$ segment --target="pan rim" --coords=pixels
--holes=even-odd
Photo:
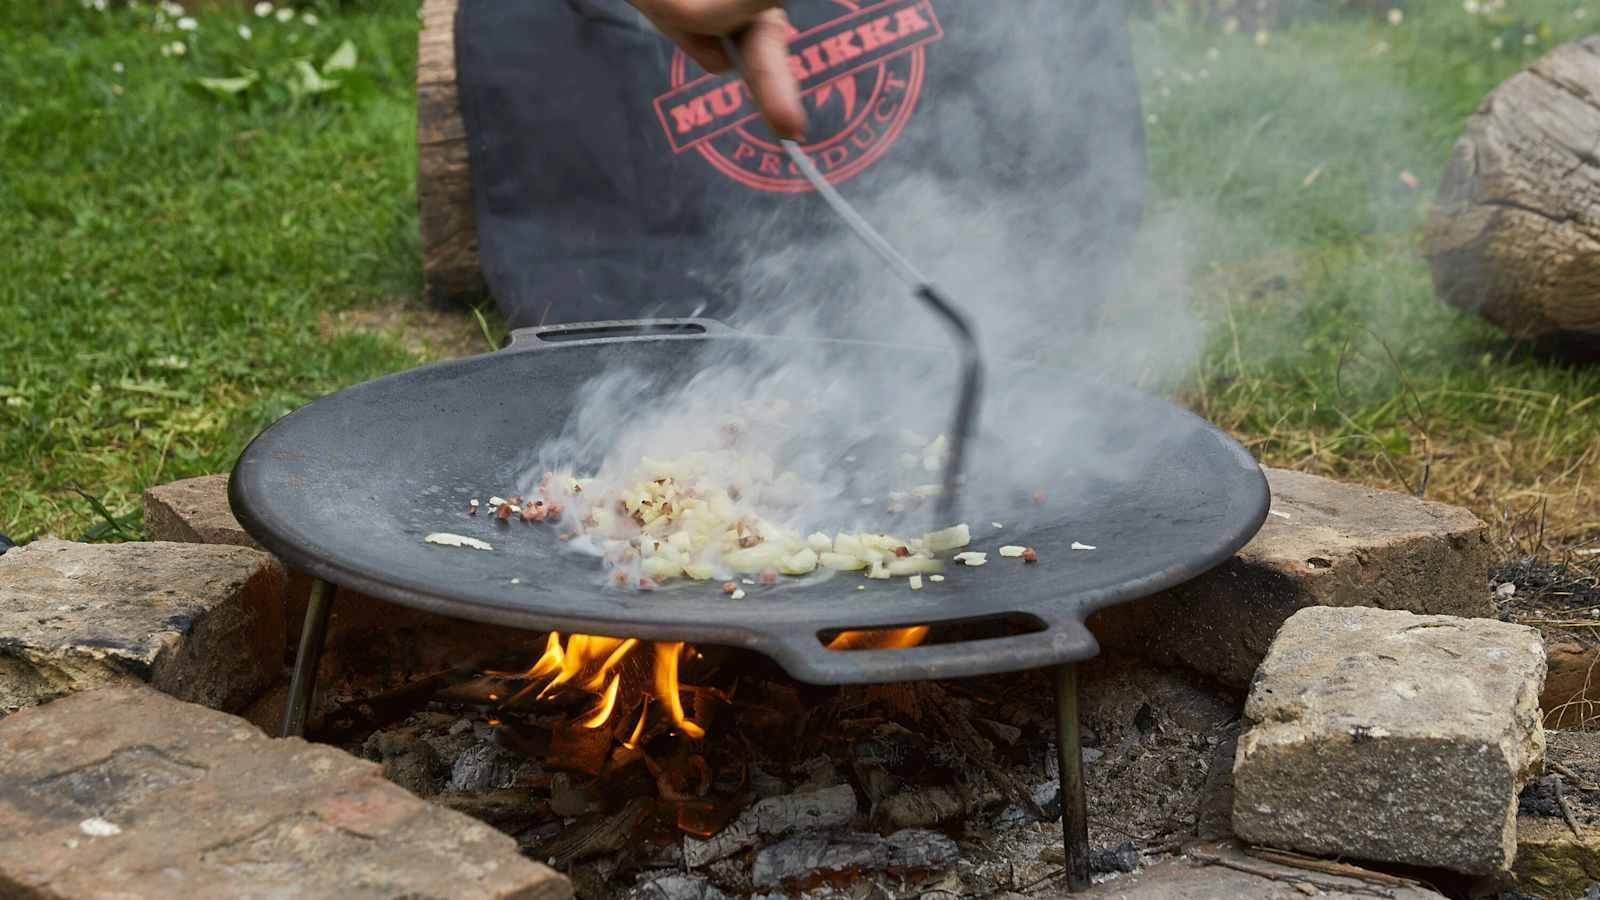
[[[1030,600],[1015,611],[1044,619],[1054,640],[1026,643],[1006,638],[950,646],[992,645],[930,670],[921,662],[931,648],[819,654],[805,642],[818,643],[811,634],[783,637],[735,623],[640,620],[601,611],[591,618],[539,607],[536,601],[514,608],[481,598],[467,599],[400,578],[375,575],[368,567],[348,564],[307,546],[261,511],[252,492],[259,458],[282,425],[325,400],[431,372],[494,364],[494,359],[510,354],[560,352],[565,349],[625,342],[788,339],[737,333],[710,333],[693,335],[662,334],[633,338],[571,341],[526,348],[518,346],[466,358],[444,361],[386,375],[311,401],[267,426],[246,446],[229,475],[229,502],[239,523],[260,544],[293,569],[361,594],[452,618],[532,631],[558,630],[665,641],[689,641],[743,648],[769,656],[799,681],[822,684],[893,682],[925,677],[964,677],[1048,666],[1090,658],[1099,650],[1082,621],[1095,610],[1146,597],[1183,583],[1227,561],[1257,533],[1267,517],[1271,492],[1258,462],[1235,440],[1196,414],[1166,400],[1122,387],[1206,432],[1242,467],[1243,477],[1231,497],[1249,506],[1205,547],[1160,570],[1087,591],[1072,591],[1058,609],[1040,609]],[[891,348],[898,352],[935,350],[918,346],[867,341],[817,339],[822,343]],[[910,613],[899,621],[887,610],[880,628],[916,622]]]

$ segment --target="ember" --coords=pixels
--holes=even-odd
[[[1059,796],[1049,711],[1027,700],[1049,694],[1039,674],[1023,674],[976,681],[820,689],[796,685],[766,660],[740,651],[701,652],[684,644],[551,633],[535,663],[523,670],[490,672],[440,692],[423,708],[357,742],[409,788],[517,835],[528,853],[569,873],[581,897],[603,885],[642,884],[669,874],[740,896],[754,886],[789,890],[889,879],[903,889],[983,894],[1050,878],[1060,871]],[[1094,835],[1096,870],[1130,870],[1144,855],[1169,851],[1191,833],[1209,758],[1224,760],[1236,703],[1186,683],[1110,664],[1097,675],[1085,758],[1095,800]],[[891,649],[930,640],[930,628],[843,631],[827,643],[834,650]]]

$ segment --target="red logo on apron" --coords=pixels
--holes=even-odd
[[[810,143],[803,145],[830,182],[838,184],[864,171],[891,146],[913,113],[924,79],[926,46],[944,36],[929,0],[833,0],[848,11],[843,16],[791,37],[789,64],[799,81],[810,121]],[[670,71],[672,90],[655,100],[655,110],[676,154],[694,150],[723,173],[754,189],[782,192],[809,191],[809,187],[765,127],[745,85],[733,74],[705,75],[679,50],[674,56]]]

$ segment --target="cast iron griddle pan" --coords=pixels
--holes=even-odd
[[[1089,438],[1139,461],[1135,472],[1042,485],[1056,499],[1040,510],[1004,514],[1026,524],[991,534],[989,511],[971,511],[975,549],[992,552],[985,567],[948,566],[945,581],[911,592],[904,579],[870,581],[853,574],[769,588],[746,587],[750,597],[736,602],[706,583],[643,593],[605,586],[599,560],[575,553],[559,541],[555,527],[466,516],[466,499],[527,491],[536,480],[533,450],[561,430],[584,382],[613,366],[635,366],[667,384],[690,377],[710,340],[722,358],[731,351],[770,352],[778,339],[746,336],[706,319],[644,322],[600,323],[518,331],[506,350],[386,376],[313,402],[272,424],[243,452],[230,479],[230,505],[247,532],[293,568],[372,596],[450,616],[514,627],[738,646],[770,656],[800,681],[825,684],[866,683],[967,676],[1048,666],[1090,658],[1099,649],[1082,620],[1097,608],[1139,598],[1188,580],[1226,560],[1255,534],[1266,515],[1270,495],[1261,469],[1245,450],[1212,426],[1181,409],[1132,390],[1099,386],[1093,394],[1106,412]],[[823,640],[837,630],[975,621],[1001,617],[1030,622],[1038,630],[1011,636],[890,650],[830,651]],[[947,357],[923,348],[823,341],[848,353],[881,354],[906,377],[936,377],[952,368]],[[427,545],[422,538],[435,530],[477,537],[495,545],[492,553]],[[1030,565],[992,553],[1003,542],[1035,547],[1041,562]],[[1046,467],[1068,480],[1074,460]],[[992,384],[1028,375],[1000,368]],[[1074,540],[1094,545],[1095,551],[1073,551]]]

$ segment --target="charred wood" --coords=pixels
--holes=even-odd
[[[622,810],[612,815],[592,814],[579,820],[555,838],[538,847],[537,856],[555,858],[558,862],[572,862],[616,852],[624,848],[634,837],[635,830],[655,807],[655,800],[648,798],[636,798],[628,803]]]
[[[763,837],[775,837],[794,831],[841,826],[847,824],[858,812],[855,791],[846,784],[814,792],[793,794],[762,800],[753,805],[728,826],[708,840],[700,840],[690,837],[684,838],[684,856],[686,864],[691,867],[703,866],[758,844]]]
[[[837,836],[811,834],[795,836],[757,852],[751,872],[752,882],[759,887],[775,887],[796,883],[807,883],[872,872],[910,872],[942,869],[955,863],[959,857],[958,846],[950,838],[932,831],[911,829],[898,832],[886,838],[870,833],[853,833]]]

